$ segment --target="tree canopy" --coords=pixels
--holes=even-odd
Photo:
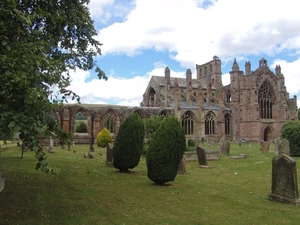
[[[70,81],[69,71],[77,69],[88,70],[94,69],[99,78],[107,79],[106,75],[95,63],[94,57],[101,54],[100,43],[95,37],[97,33],[87,7],[89,0],[66,0],[62,1],[52,0],[0,0],[0,139],[8,140],[13,133],[20,133],[20,139],[35,151],[39,166],[45,172],[53,172],[48,164],[37,137],[44,131],[47,114],[69,98],[73,100],[80,100],[79,96],[68,88]]]

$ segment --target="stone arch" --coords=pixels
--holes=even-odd
[[[205,119],[205,134],[208,135],[215,134],[216,118],[215,114],[211,111],[210,111],[206,114]]]
[[[156,93],[153,87],[150,87],[149,90],[148,94],[147,105],[150,107],[154,107],[155,99],[155,95]]]
[[[170,116],[170,114],[167,110],[163,109],[159,111],[158,114],[160,116],[164,117],[165,118],[169,116]]]
[[[195,118],[194,120],[195,116],[194,113],[188,110],[189,111],[187,111],[183,114],[181,119],[182,127],[184,128],[186,136],[187,135],[193,135],[194,133],[194,126],[195,120],[194,122]]]
[[[133,110],[132,113],[135,113],[139,115],[141,119],[143,119],[147,118],[147,116],[144,110],[137,108]]]
[[[117,113],[114,109],[110,108],[109,108],[103,113],[100,126],[101,131],[104,127],[107,128],[110,132],[111,133],[116,134],[120,123],[119,117]]]
[[[81,114],[86,118],[82,120],[86,121],[85,122],[87,126],[87,133],[91,132],[90,131],[91,123],[90,118],[91,120],[91,117],[88,111],[83,107],[78,107],[78,108],[74,110],[71,116],[71,131],[72,133],[76,133],[76,131],[75,131],[77,124],[76,126],[76,121],[75,117],[80,113]]]
[[[273,139],[272,129],[268,126],[264,128],[263,135],[263,140],[269,142],[271,142]]]

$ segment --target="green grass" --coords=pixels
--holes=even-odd
[[[56,147],[54,154],[47,153],[48,159],[51,166],[60,168],[60,174],[55,176],[47,174],[34,170],[35,161],[33,152],[24,152],[24,158],[20,159],[21,153],[18,147],[7,147],[2,153],[2,174],[6,179],[4,191],[0,192],[0,224],[73,224],[106,224],[110,225],[127,224],[164,224],[193,224],[197,225],[216,224],[226,225],[239,224],[298,224],[300,220],[299,207],[292,205],[272,202],[267,199],[271,189],[271,160],[274,154],[274,146],[270,147],[270,153],[264,154],[260,153],[259,144],[253,144],[250,150],[247,145],[240,147],[232,142],[231,147],[231,155],[237,155],[242,153],[250,155],[247,159],[234,160],[222,155],[220,161],[209,161],[210,169],[199,168],[196,162],[187,162],[187,174],[178,174],[174,182],[170,182],[163,186],[156,186],[147,178],[146,161],[142,158],[140,164],[129,173],[121,173],[113,168],[105,167],[105,150],[95,146],[94,159],[85,159],[82,155],[90,149],[88,145],[76,146],[76,153]],[[208,149],[215,149],[210,147],[203,146]],[[299,165],[299,158],[295,159]]]

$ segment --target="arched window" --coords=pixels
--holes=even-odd
[[[261,87],[259,91],[258,97],[258,101],[260,110],[260,118],[267,119],[271,119],[272,117],[272,96],[271,91],[269,86],[265,81]]]
[[[111,134],[112,133],[115,133],[115,128],[114,119],[112,115],[108,114],[104,120],[103,125],[103,126],[109,130]]]
[[[214,122],[214,117],[212,113],[210,113],[212,112],[208,113],[205,119],[205,133],[206,135],[213,134],[215,133]]]
[[[231,115],[227,114],[225,116],[225,135],[229,135],[230,133],[230,116]]]
[[[152,88],[151,88],[149,93],[148,106],[150,107],[154,107],[154,102],[155,90]]]
[[[187,111],[187,113],[186,111],[182,117],[182,127],[184,128],[186,136],[187,135],[192,135],[193,133],[194,128],[193,130],[193,128],[194,122],[192,113],[189,111]]]
[[[88,121],[85,115],[81,112],[77,112],[74,116],[74,133],[88,133]]]

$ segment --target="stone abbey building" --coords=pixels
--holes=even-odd
[[[243,139],[250,141],[271,141],[280,136],[281,127],[288,120],[293,120],[297,118],[297,97],[290,98],[285,86],[285,80],[280,65],[276,66],[274,74],[267,65],[267,60],[263,58],[259,61],[257,68],[251,68],[250,62],[245,62],[245,71],[241,70],[235,59],[230,74],[230,84],[225,86],[222,83],[221,60],[215,55],[212,60],[202,65],[196,64],[196,79],[192,78],[191,70],[187,69],[185,78],[172,77],[168,66],[164,75],[152,77],[145,91],[140,107],[104,105],[66,105],[58,111],[56,116],[64,130],[74,132],[74,117],[79,112],[84,114],[88,122],[88,134],[74,134],[75,142],[87,143],[91,136],[95,137],[103,127],[107,127],[112,133],[116,134],[124,118],[131,113],[137,113],[143,118],[148,118],[153,115],[174,116],[180,120],[185,131],[186,137],[200,140],[202,138],[217,141],[224,136],[228,139],[239,141]]]

